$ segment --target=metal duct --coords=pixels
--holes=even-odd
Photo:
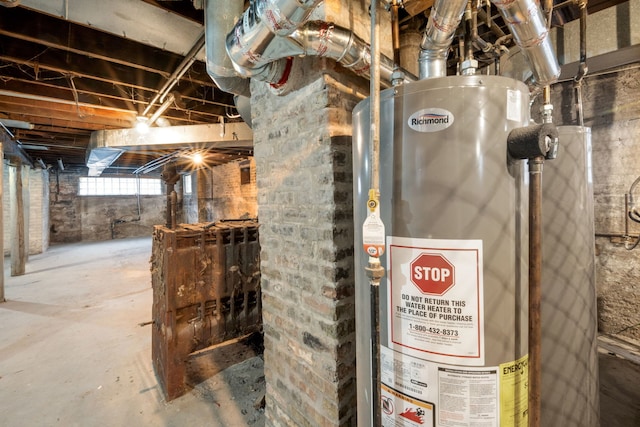
[[[352,70],[355,74],[369,78],[371,74],[371,54],[369,45],[350,30],[322,21],[309,21],[293,33],[289,38],[295,41],[301,50],[292,54],[297,55],[312,55],[334,59],[346,68]],[[385,87],[391,86],[393,74],[397,66],[391,59],[381,55],[380,64],[381,81]],[[405,71],[405,82],[415,81],[415,78]]]
[[[226,38],[226,49],[236,71],[246,77],[253,77],[273,83],[281,83],[283,77],[288,73],[286,61],[282,59],[288,55],[282,54],[280,43],[272,43],[276,37],[286,37],[295,31],[300,25],[306,21],[313,10],[322,0],[308,0],[304,1],[290,0],[257,0],[251,4]]]
[[[533,0],[499,0],[494,2],[513,35],[517,45],[521,48],[532,68],[534,81],[536,85],[545,86],[556,81],[561,71],[548,35],[548,31],[543,13],[538,2]]]
[[[244,10],[244,0],[207,0],[205,6],[205,30],[206,62],[207,72],[214,82],[222,91],[250,98],[250,81],[246,78],[238,76],[226,51],[225,40],[226,36],[238,21]]]
[[[467,0],[437,0],[432,8],[431,12],[421,45],[421,50],[419,58],[419,69],[420,79],[446,76],[447,67],[446,62],[449,47],[452,42],[456,29],[460,23],[462,15],[467,4]]]

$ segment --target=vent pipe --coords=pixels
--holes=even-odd
[[[290,39],[296,42],[295,50],[290,53],[294,55],[311,55],[332,58],[343,66],[358,75],[371,78],[371,51],[369,45],[351,31],[331,23],[320,21],[309,21],[291,35]],[[380,85],[387,87],[391,86],[394,71],[399,68],[390,58],[380,55]],[[415,81],[415,77],[404,70],[405,82]]]
[[[446,76],[447,68],[446,62],[448,54],[448,50],[452,42],[456,29],[459,25],[464,11],[467,4],[467,0],[436,0],[431,12],[423,37],[419,59],[419,69],[420,79]]]
[[[560,74],[560,68],[550,41],[544,16],[538,1],[532,0],[493,0],[495,4],[513,35],[517,45],[521,48],[532,69],[535,84],[541,86],[549,85],[556,81]]]
[[[246,78],[237,75],[231,60],[227,55],[225,43],[226,34],[230,32],[243,13],[244,7],[244,0],[207,0],[205,4],[205,36],[206,62],[207,72],[219,89],[225,92],[250,98],[250,81]]]

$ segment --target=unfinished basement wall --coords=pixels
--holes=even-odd
[[[23,195],[26,201],[23,206],[30,211],[25,213],[25,218],[28,222],[28,229],[24,237],[28,239],[29,254],[38,254],[46,251],[49,246],[49,200],[48,171],[40,169],[32,169],[28,167],[23,167]],[[11,241],[10,192],[10,182],[9,175],[11,166],[5,161],[3,169],[3,215],[4,233],[3,237],[4,247],[4,255],[9,257],[11,248]]]
[[[76,242],[101,241],[122,238],[152,236],[153,225],[166,223],[166,196],[140,196],[140,208],[141,214],[138,219],[137,196],[78,196],[79,178],[86,176],[86,170],[66,170],[62,172],[52,171],[49,178],[50,198],[50,240],[51,244]]]
[[[3,164],[3,175],[2,179],[3,189],[2,193],[3,203],[3,224],[4,228],[3,233],[3,238],[4,256],[9,256],[11,247],[11,236],[10,232],[11,228],[10,203],[10,174],[9,170],[10,166],[8,161],[2,158]]]
[[[623,236],[625,229],[625,195],[631,185],[640,175],[640,84],[640,62],[619,71],[590,76],[584,80],[582,92],[585,126],[592,127],[594,199],[596,243],[596,274],[599,332],[606,334],[616,334],[640,341],[640,250],[640,246],[630,251],[625,249]],[[556,107],[554,120],[556,124],[577,125],[573,82],[553,86],[553,102]],[[631,222],[630,235],[640,234],[640,224]],[[640,186],[634,193],[634,198],[640,203]]]
[[[24,173],[29,175],[28,181],[29,183],[29,230],[28,234],[29,238],[29,254],[38,254],[47,250],[49,246],[49,170],[25,168]]]
[[[366,83],[355,79],[350,73],[338,74],[322,69],[317,59],[296,59],[291,77],[295,91],[278,97],[265,85],[253,82],[252,87],[252,118],[254,134],[254,152],[257,175],[260,228],[264,336],[265,340],[266,416],[268,426],[294,425],[299,426],[332,426],[355,425],[356,408],[355,357],[355,324],[353,250],[351,111],[360,99],[353,88]]]
[[[192,223],[199,222],[203,223],[217,221],[225,219],[240,219],[257,218],[257,194],[255,161],[252,157],[246,160],[236,161],[210,168],[205,168],[191,173],[191,194],[185,193],[182,211],[186,222]]]

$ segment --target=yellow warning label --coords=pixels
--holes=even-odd
[[[528,355],[526,355],[516,361],[500,364],[500,371],[499,375],[500,387],[500,423],[501,427],[528,427]]]

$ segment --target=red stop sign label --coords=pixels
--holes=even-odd
[[[442,295],[450,288],[454,285],[455,275],[455,268],[445,257],[440,254],[433,254],[423,253],[410,263],[410,274],[411,280],[420,290],[423,294]]]

